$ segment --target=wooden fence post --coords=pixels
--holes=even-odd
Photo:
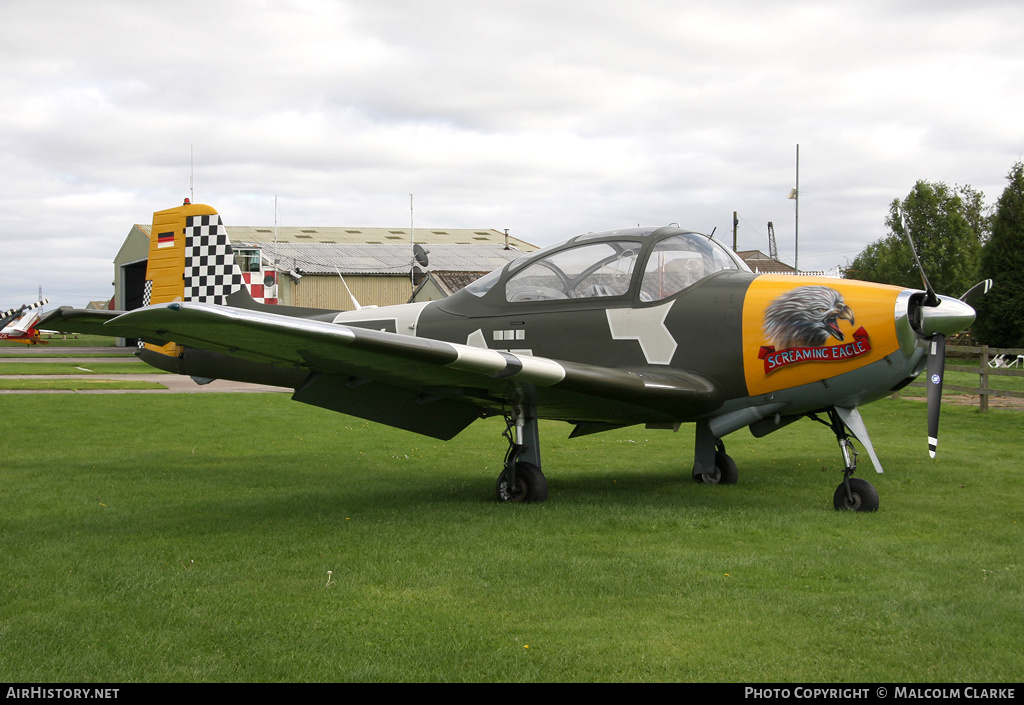
[[[979,411],[984,414],[988,409],[988,373],[987,373],[989,357],[989,350],[988,345],[982,345],[981,348],[979,380],[980,382],[980,402]]]

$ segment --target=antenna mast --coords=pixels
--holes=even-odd
[[[191,202],[195,203],[194,192],[194,165],[193,146],[194,145],[190,144],[190,196]]]
[[[799,248],[799,197],[800,193],[799,170],[799,143],[796,146],[796,181],[794,198],[795,202],[795,239],[794,262],[794,267],[795,271],[799,272],[798,260]]]
[[[411,244],[415,252],[414,218],[413,195],[414,194],[410,193],[410,230]],[[410,281],[411,285],[415,290],[415,273],[413,269],[410,270]]]

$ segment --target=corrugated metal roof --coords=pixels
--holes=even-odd
[[[236,226],[228,225],[227,230],[232,239],[249,242],[269,242],[307,244],[399,244],[412,242],[409,228],[347,227],[278,227],[276,234],[273,226]],[[416,243],[425,245],[438,244],[454,244],[473,245],[490,244],[504,246],[505,234],[493,229],[423,228],[415,228],[414,237]],[[532,245],[510,236],[510,244],[521,249],[535,249]]]
[[[281,266],[313,274],[334,274],[339,269],[343,274],[384,275],[403,275],[409,272],[412,261],[412,247],[409,228],[325,227],[278,227],[276,235],[272,226],[228,226],[227,233],[234,247],[259,247],[267,260],[278,260]],[[415,241],[429,250],[430,269],[465,272],[489,272],[516,258],[522,253],[537,250],[536,246],[510,236],[509,243],[513,249],[505,250],[505,234],[494,229],[415,228]],[[149,237],[151,226],[147,224],[135,224],[136,228]]]
[[[276,235],[277,243],[320,244],[388,244],[411,243],[409,228],[298,227],[278,227]],[[469,245],[496,244],[503,247],[505,243],[505,234],[493,229],[480,230],[468,229],[437,229],[415,228],[415,242],[419,244],[458,244]],[[235,226],[227,225],[229,238],[252,243],[275,242],[275,230],[272,226]],[[536,250],[536,246],[509,235],[509,245],[524,251]],[[150,237],[151,224],[134,224],[142,233]]]
[[[268,262],[276,262],[281,269],[295,269],[307,274],[334,274],[338,271],[345,275],[406,275],[412,266],[413,256],[410,244],[303,244],[283,242],[274,243],[247,241],[232,235],[234,247],[259,247]],[[523,252],[494,244],[467,245],[449,244],[427,244],[430,270],[465,272],[488,272],[501,267],[520,256]]]

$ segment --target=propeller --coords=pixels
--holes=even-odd
[[[927,379],[928,444],[929,454],[932,459],[936,456],[944,368],[945,350],[945,335],[937,333],[931,337],[926,369]]]
[[[7,324],[21,317],[26,313],[49,303],[49,299],[45,298],[33,303],[16,307],[0,313],[0,328],[6,327]]]
[[[975,320],[975,312],[971,304],[980,296],[991,289],[992,281],[986,280],[973,287],[959,299],[935,294],[922,265],[902,211],[899,212],[904,235],[920,273],[926,293],[921,305],[920,332],[929,344],[926,368],[927,413],[928,417],[928,445],[930,458],[936,457],[945,357],[945,344],[947,335],[952,335],[968,327]]]
[[[963,294],[960,298],[960,300],[973,307],[980,296],[988,293],[991,289],[993,285],[993,279],[987,279],[981,282],[980,282]]]
[[[922,306],[931,307],[939,306],[939,300],[927,277],[917,252],[902,210],[899,213],[903,234],[907,242],[921,276],[924,287],[926,291],[926,298]]]

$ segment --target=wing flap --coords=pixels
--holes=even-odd
[[[482,415],[476,406],[439,396],[379,383],[327,374],[316,373],[297,389],[292,398],[297,401],[343,413],[443,440],[449,440]]]

